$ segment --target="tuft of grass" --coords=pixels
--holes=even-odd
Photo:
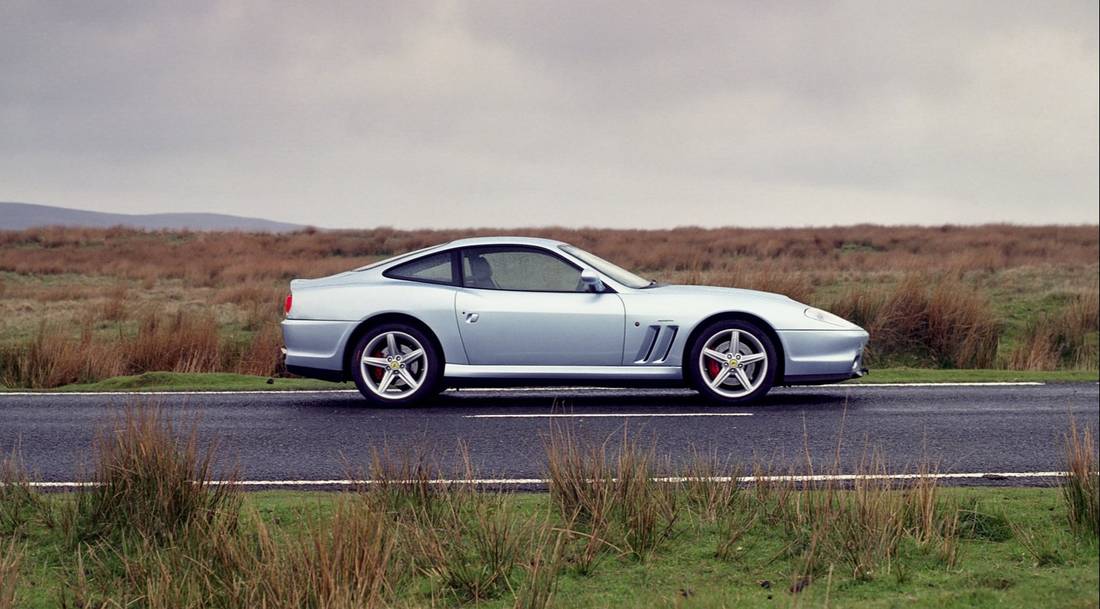
[[[701,523],[713,523],[718,521],[721,516],[736,510],[742,501],[741,490],[738,480],[741,475],[740,466],[721,459],[715,451],[704,453],[694,450],[687,464],[681,490],[692,512],[697,515]]]
[[[598,445],[582,445],[572,428],[565,426],[553,427],[546,444],[550,497],[558,507],[562,517],[586,529],[582,544],[583,548],[577,561],[582,571],[590,568],[601,552],[611,548],[617,548],[639,560],[644,560],[673,534],[681,510],[673,485],[657,480],[658,469],[655,448],[643,448],[623,431],[622,440],[610,455],[606,447],[611,438]]]
[[[1039,568],[1064,565],[1066,561],[1065,545],[1063,541],[1064,534],[1057,531],[1026,526],[1016,523],[1010,523],[1012,533],[1018,543],[1033,560],[1033,566]]]
[[[498,597],[513,587],[514,571],[525,556],[532,540],[532,521],[520,517],[513,512],[508,501],[502,496],[470,494],[456,495],[444,502],[446,508],[438,522],[407,526],[405,530],[410,535],[413,554],[423,573],[443,588],[446,594],[460,601],[479,602]]]
[[[526,577],[522,586],[516,593],[512,609],[545,609],[550,606],[557,589],[562,568],[564,548],[566,544],[566,531],[544,527],[534,544],[536,549],[532,557],[524,567]]]
[[[96,467],[90,488],[80,494],[72,506],[75,538],[84,541],[133,535],[159,542],[165,542],[192,528],[213,526],[224,520],[236,521],[240,500],[239,493],[232,484],[214,485],[215,447],[201,447],[195,427],[184,439],[177,438],[171,420],[157,407],[138,403],[129,406],[111,431],[100,434],[96,444]],[[230,473],[226,479],[231,481],[234,476]]]
[[[14,609],[16,605],[16,594],[21,575],[20,569],[23,556],[23,549],[16,544],[16,540],[13,536],[6,544],[0,537],[0,609]]]
[[[351,497],[338,500],[329,522],[315,522],[287,548],[267,542],[264,547],[275,560],[268,564],[244,554],[249,587],[258,592],[245,606],[286,607],[387,607],[408,576],[409,558],[399,548],[400,535],[389,516],[361,498]]]
[[[0,536],[16,536],[31,522],[42,506],[38,494],[33,491],[17,450],[13,449],[10,455],[0,459]]]
[[[1063,498],[1066,506],[1068,522],[1072,531],[1079,536],[1100,537],[1100,473],[1097,466],[1097,450],[1092,429],[1087,427],[1080,431],[1074,418],[1068,433],[1065,438],[1065,455],[1067,475],[1061,486]]]
[[[981,540],[993,542],[1003,542],[1013,537],[1012,523],[1002,514],[984,509],[980,503],[974,502],[969,502],[957,507],[956,513],[958,520],[958,531],[961,537],[968,539]]]
[[[1052,370],[1065,367],[1070,369],[1095,370],[1100,363],[1096,338],[1100,325],[1100,289],[1095,285],[1089,290],[1073,296],[1065,306],[1055,312],[1042,315],[1028,325],[1022,337],[1008,357],[1009,368],[1023,370]]]

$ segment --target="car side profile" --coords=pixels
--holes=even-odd
[[[622,386],[690,386],[717,403],[741,403],[759,399],[775,385],[835,383],[865,374],[861,356],[869,334],[844,319],[777,294],[742,289],[659,284],[640,277],[586,251],[556,240],[516,237],[486,237],[459,240],[401,255],[327,278],[291,280],[282,326],[287,370],[298,375],[335,381],[352,380],[366,399],[376,405],[410,405],[449,387],[574,384]]]

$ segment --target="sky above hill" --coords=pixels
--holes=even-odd
[[[619,227],[824,225],[860,223],[1095,223],[1100,209],[1098,6],[1096,1],[874,2],[417,1],[272,3],[257,1],[125,2],[0,1],[0,199],[127,213],[208,211],[335,227],[430,227],[572,225]]]

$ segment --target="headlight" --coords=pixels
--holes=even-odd
[[[804,314],[810,319],[839,327],[850,327],[852,324],[846,320],[836,315],[820,309],[810,307],[805,309]]]

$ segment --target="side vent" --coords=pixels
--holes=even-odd
[[[647,329],[642,341],[634,363],[639,364],[647,362],[652,354],[658,338],[660,326],[654,325],[649,325]]]
[[[672,325],[668,326],[652,325],[647,327],[634,363],[638,364],[653,363],[663,363],[669,356],[679,327]]]
[[[678,326],[666,326],[665,330],[661,334],[659,344],[663,345],[655,351],[661,354],[656,363],[664,363],[668,358],[678,331]]]

